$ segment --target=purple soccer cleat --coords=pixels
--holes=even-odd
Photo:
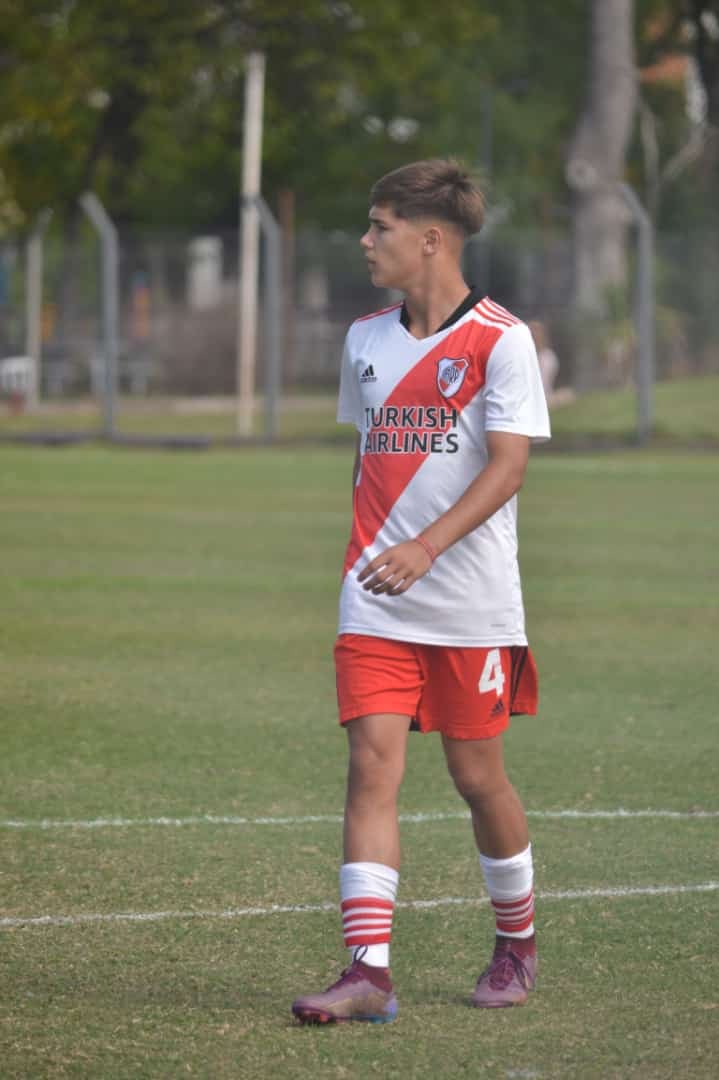
[[[479,978],[472,999],[472,1004],[479,1008],[498,1008],[526,1004],[528,992],[534,988],[537,965],[536,949],[532,938],[531,945],[524,941],[498,935],[496,939],[494,952],[491,962]]]
[[[360,961],[356,961],[343,972],[338,981],[323,992],[298,998],[292,1005],[292,1013],[302,1024],[321,1024],[360,1021],[374,1023],[384,1023],[396,1019],[398,1005],[392,987],[388,971],[367,965]]]

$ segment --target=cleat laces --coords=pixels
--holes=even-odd
[[[500,990],[506,989],[515,977],[523,988],[529,988],[530,982],[529,975],[522,960],[511,950],[505,949],[494,957],[490,964],[480,978],[480,982],[485,976],[489,976],[489,984],[493,989]]]
[[[351,965],[344,969],[335,983],[328,987],[326,992],[332,991],[342,983],[352,982],[352,983],[363,980],[365,976],[362,972],[356,965],[361,962],[369,948],[365,945],[363,946],[358,946],[354,951]]]

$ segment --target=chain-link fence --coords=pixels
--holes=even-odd
[[[118,379],[120,421],[126,412],[170,399],[189,410],[193,401],[213,402],[230,416],[236,386],[238,241],[235,232],[202,237],[130,230],[120,232]],[[532,230],[501,223],[469,242],[465,254],[466,278],[531,324],[539,343],[556,357],[555,385],[570,387],[574,382],[578,342],[592,347],[591,387],[602,388],[629,385],[634,377],[637,348],[633,314],[634,258],[630,233],[627,285],[606,297],[603,316],[583,325],[573,313],[573,260],[570,223]],[[282,276],[282,386],[285,395],[330,394],[336,389],[343,336],[350,321],[395,299],[370,286],[356,233],[303,231],[293,241],[291,259],[287,244]],[[41,328],[40,400],[43,405],[98,401],[102,387],[101,283],[98,242],[90,227],[83,224],[70,244],[56,223],[45,232]],[[719,236],[703,230],[678,234],[659,234],[655,239],[656,322],[656,368],[659,378],[719,371],[719,306],[716,301],[716,282],[719,278]],[[0,362],[26,353],[26,251],[21,241],[0,244]],[[257,394],[263,389],[263,339],[260,331],[257,366]]]

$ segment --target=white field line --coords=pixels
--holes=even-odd
[[[317,904],[297,905],[276,905],[215,910],[170,910],[150,912],[87,913],[72,915],[56,915],[0,917],[0,931],[24,927],[49,926],[53,927],[103,923],[147,923],[175,919],[233,920],[248,917],[336,912],[339,904],[335,901]],[[627,886],[539,892],[536,898],[542,902],[665,896],[719,891],[719,881],[710,881],[705,883],[669,885]],[[490,902],[488,897],[461,898],[446,897],[434,899],[397,902],[398,909],[427,910],[450,906],[461,907],[486,905]]]
[[[340,824],[343,819],[341,814],[276,817],[262,817],[224,816],[208,814],[182,817],[147,817],[143,818],[105,817],[90,819],[41,819],[37,820],[15,819],[0,820],[0,829],[13,830],[92,829],[146,827],[179,827],[207,825],[249,827],[258,826],[282,826],[287,827],[329,823]],[[546,820],[561,819],[577,820],[596,819],[651,819],[702,820],[719,818],[719,810],[701,810],[679,811],[664,809],[648,809],[634,810],[617,808],[601,810],[561,809],[557,810],[527,810],[527,817]],[[469,819],[469,813],[464,811],[430,811],[426,812],[400,814],[400,822],[414,824]]]

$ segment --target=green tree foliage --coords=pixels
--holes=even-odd
[[[645,202],[660,224],[675,229],[719,223],[716,189],[719,172],[719,0],[637,0],[636,39],[638,64],[644,76],[640,81],[640,118],[632,160],[632,181],[643,193]],[[663,65],[664,77],[656,77]],[[676,61],[688,61],[689,68]]]
[[[187,95],[187,81],[198,64],[204,36],[213,23],[212,13],[186,0],[94,0],[92,4],[76,0],[30,0],[18,6],[13,0],[3,0],[1,12],[5,39],[0,55],[3,88],[0,139],[0,167],[19,207],[29,217],[44,205],[70,205],[85,188],[99,185],[115,213],[127,214],[128,179],[139,164],[145,151],[141,122],[148,109],[170,95]]]
[[[282,187],[295,190],[301,220],[343,225],[364,211],[369,183],[385,170],[420,156],[454,154],[485,170],[491,192],[512,200],[516,219],[541,220],[564,198],[563,163],[565,146],[581,104],[586,56],[587,4],[582,0],[513,0],[441,5],[431,0],[142,0],[0,0],[0,215],[30,222],[41,207],[70,208],[84,189],[94,188],[120,222],[196,228],[231,226],[236,223],[242,136],[245,55],[255,47],[267,54],[263,188],[270,202]],[[711,8],[713,3],[678,5],[667,0],[639,0],[639,30],[664,11],[666,31],[651,40],[655,52],[675,47],[690,8]],[[663,119],[681,111],[675,91],[652,103]],[[680,140],[681,115],[661,127],[662,138]]]

